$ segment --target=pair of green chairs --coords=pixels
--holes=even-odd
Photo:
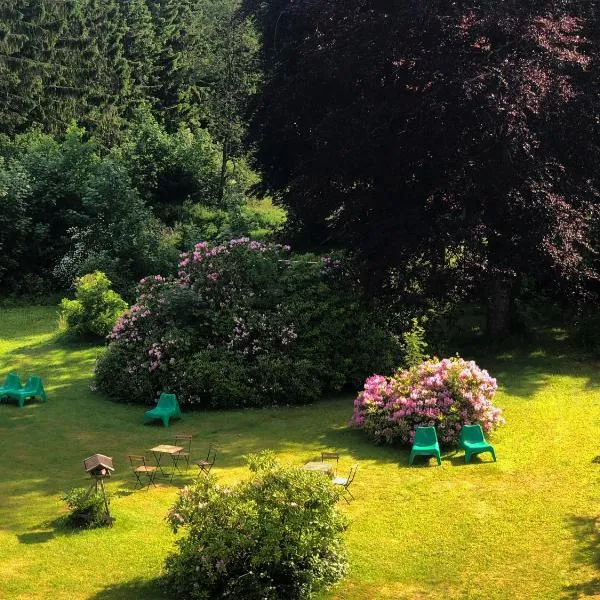
[[[162,393],[155,408],[145,412],[144,417],[144,424],[156,420],[161,420],[165,428],[169,426],[170,419],[181,419],[181,411],[175,394]]]
[[[34,375],[28,377],[26,384],[22,386],[20,378],[17,373],[9,373],[6,378],[4,383],[0,388],[0,401],[4,398],[16,399],[19,407],[23,408],[25,399],[39,397],[43,402],[47,401],[47,397],[42,382],[41,377]]]
[[[486,452],[490,452],[495,462],[497,460],[493,446],[486,440],[482,429],[480,425],[464,425],[461,431],[458,443],[459,447],[465,451],[465,461],[468,465],[472,456]],[[431,427],[416,427],[415,436],[409,459],[409,465],[413,464],[414,459],[416,455],[427,456],[435,456],[437,460],[438,465],[441,465],[441,457],[439,445],[435,428]]]

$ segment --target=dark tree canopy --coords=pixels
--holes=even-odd
[[[256,13],[262,26],[268,77],[253,126],[266,185],[290,209],[291,222],[307,246],[340,246],[359,253],[376,288],[385,280],[390,269],[414,268],[417,263],[447,267],[449,260],[469,262],[492,300],[492,313],[507,313],[512,282],[524,273],[572,286],[593,274],[583,266],[589,248],[587,232],[598,202],[600,104],[598,66],[600,17],[595,0],[470,0],[456,1],[414,0],[407,2],[352,0],[337,2],[275,0],[268,3],[246,0],[246,9]]]

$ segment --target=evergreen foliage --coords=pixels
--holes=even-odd
[[[250,20],[238,18],[238,0],[199,3],[190,0],[62,0],[18,0],[0,5],[0,133],[16,134],[36,125],[45,132],[60,136],[73,119],[91,132],[105,147],[117,142],[136,108],[143,104],[151,106],[155,117],[172,133],[183,123],[191,127],[207,126],[224,150],[224,171],[230,157],[240,156],[241,137],[246,128],[243,114],[248,96],[254,89],[257,70],[253,62],[257,51],[257,37]]]
[[[85,140],[83,129],[72,126],[61,141],[36,131],[18,136],[13,141],[0,139],[0,198],[2,202],[0,240],[2,255],[0,259],[0,281],[3,291],[39,293],[60,287],[69,287],[74,278],[97,269],[107,272],[119,291],[127,293],[141,276],[166,269],[169,262],[169,248],[161,241],[158,224],[133,186],[125,167],[110,155],[101,156],[95,140]]]

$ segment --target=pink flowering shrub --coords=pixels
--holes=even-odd
[[[457,357],[443,360],[431,359],[407,370],[400,370],[392,377],[377,375],[368,378],[354,402],[354,411],[351,421],[352,426],[364,429],[377,443],[412,443],[416,426],[432,426],[436,428],[439,441],[443,444],[454,444],[457,440],[464,424],[480,424],[486,433],[505,422],[500,411],[491,403],[497,388],[496,380],[474,363]]]
[[[158,275],[141,280],[136,301],[118,321],[109,336],[108,350],[96,364],[96,382],[98,388],[118,401],[151,403],[160,391],[175,392],[181,404],[217,408],[299,403],[315,400],[325,393],[339,390],[344,386],[357,385],[372,370],[391,368],[397,359],[397,344],[348,279],[340,259],[322,259],[310,254],[293,254],[289,247],[239,238],[217,245],[201,242],[180,257],[177,277],[166,278]]]

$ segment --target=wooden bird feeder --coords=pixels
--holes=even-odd
[[[111,474],[114,470],[112,458],[101,454],[96,454],[87,458],[83,461],[85,470],[90,474],[90,476],[96,479],[100,479],[109,478]]]
[[[94,492],[103,496],[106,519],[110,525],[115,519],[110,515],[108,501],[104,487],[104,479],[109,478],[114,470],[112,458],[101,454],[95,454],[83,460],[85,470],[94,480],[90,488],[89,493]]]

